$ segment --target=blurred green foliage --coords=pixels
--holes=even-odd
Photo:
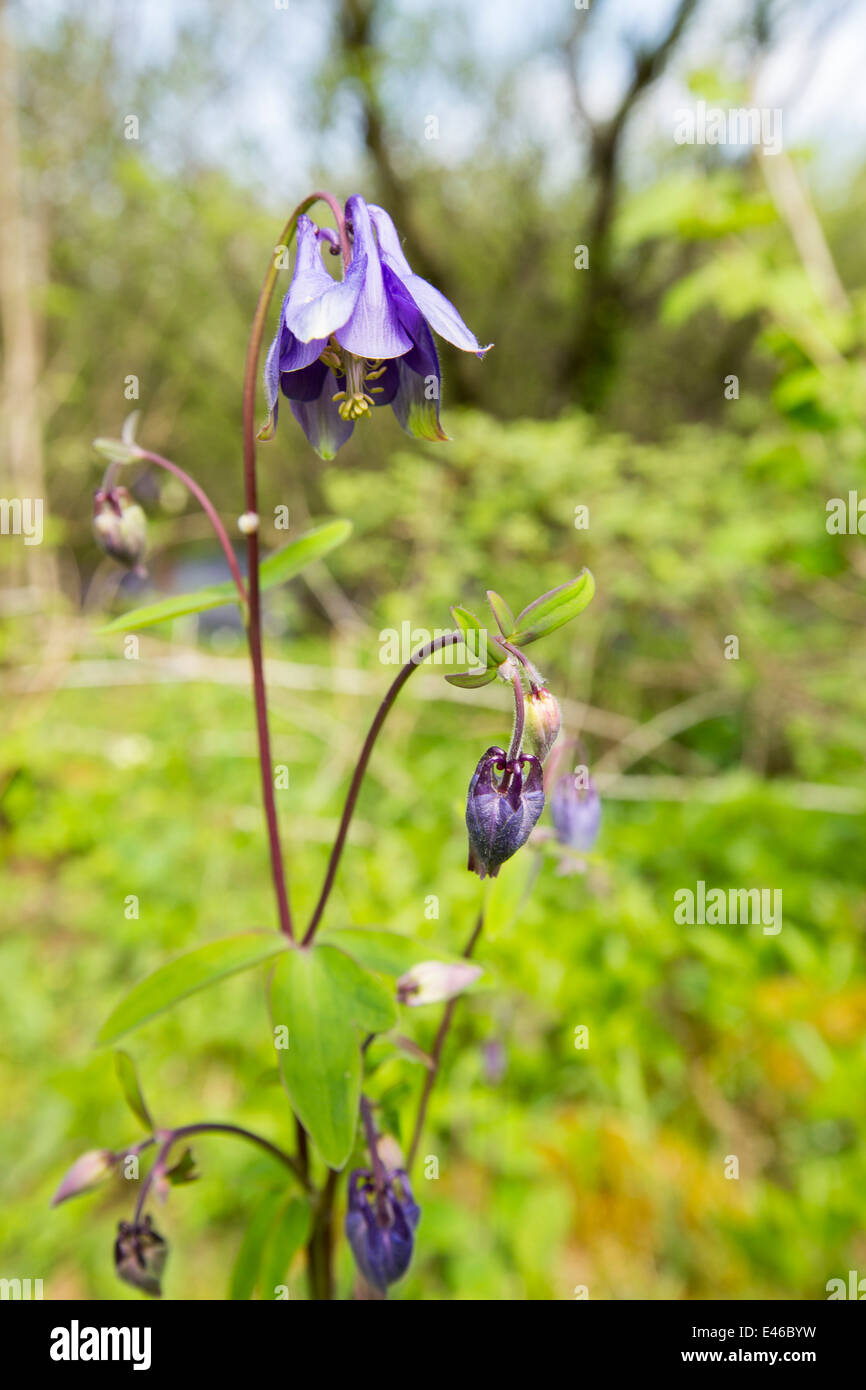
[[[864,539],[827,533],[826,502],[865,486],[862,175],[818,210],[842,296],[801,256],[778,189],[767,188],[757,158],[724,162],[694,151],[660,151],[653,185],[624,189],[612,233],[616,263],[645,293],[622,333],[609,390],[590,414],[563,373],[581,291],[570,257],[588,188],[542,200],[528,160],[404,176],[404,194],[469,323],[498,344],[483,365],[445,359],[444,446],[409,441],[384,410],[325,469],[288,418],[259,454],[265,548],[285,542],[269,519],[288,504],[295,536],[314,518],[350,517],[351,541],[267,603],[274,758],[291,769],[279,802],[295,913],[311,912],[357,749],[393,671],[378,661],[384,629],[447,627],[453,602],[484,616],[484,590],[498,589],[515,609],[589,565],[598,590],[588,611],[533,650],[604,793],[603,835],[581,874],[561,877],[543,843],[520,852],[492,887],[480,949],[487,985],[460,1004],[420,1155],[439,1158],[439,1176],[416,1181],[423,1212],[414,1266],[393,1296],[411,1299],[568,1299],[584,1284],[593,1298],[823,1298],[827,1280],[866,1265],[864,877]],[[198,167],[178,177],[104,132],[118,110],[111,53],[93,54],[74,26],[56,40],[90,78],[94,104],[45,134],[37,120],[48,91],[65,89],[49,47],[33,55],[24,94],[25,159],[44,184],[49,271],[39,306],[46,338],[43,390],[51,539],[61,560],[60,635],[37,614],[5,623],[0,845],[4,864],[0,1166],[5,1228],[0,1274],[45,1278],[48,1297],[135,1298],[111,1273],[113,1227],[131,1208],[120,1182],[50,1212],[50,1195],[79,1151],[137,1138],[108,1055],[91,1050],[98,1028],[128,988],[172,954],[225,934],[274,924],[245,659],[233,628],[197,629],[193,619],[143,635],[137,662],[98,623],[176,582],[175,561],[218,554],[196,513],[158,480],[151,494],[152,589],[117,594],[88,537],[89,496],[100,474],[86,441],[120,429],[128,373],[142,381],[142,441],[195,473],[228,519],[242,511],[239,454],[240,379],[248,322],[276,219],[225,174]],[[454,691],[434,666],[413,676],[376,749],[326,924],[387,926],[457,952],[470,934],[481,890],[464,866],[463,796],[480,752],[508,736],[507,691]],[[157,1122],[235,1121],[291,1147],[294,1127],[275,1069],[261,972],[192,997],[127,1040]],[[209,1137],[194,1144],[201,1180],[174,1192],[156,1222],[172,1243],[165,1293],[175,1299],[224,1297],[248,1221],[286,1189],[281,1171],[242,1145]],[[703,879],[708,886],[781,888],[784,928],[676,926],[672,894]],[[424,1071],[378,1043],[370,1052],[370,1093],[405,1146]],[[48,176],[93,129],[86,167],[62,195]],[[404,1011],[401,1028],[429,1047],[439,1010]],[[341,1244],[339,1294],[350,1295],[351,1261]],[[290,1293],[305,1296],[300,1261],[294,1261]],[[725,1178],[727,1156],[739,1157],[739,1181]],[[384,177],[372,160],[371,196]]]

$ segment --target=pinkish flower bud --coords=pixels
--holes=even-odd
[[[144,511],[133,499],[126,487],[119,486],[97,491],[94,496],[93,523],[93,532],[97,543],[102,550],[120,563],[132,569],[137,573],[144,574],[142,563],[146,547],[146,519]]]
[[[559,734],[561,726],[561,715],[557,700],[546,687],[533,684],[529,694],[524,697],[525,726],[524,733],[524,740],[530,751],[543,764],[555,742]]]
[[[67,1199],[85,1192],[96,1186],[111,1172],[118,1160],[117,1156],[108,1149],[88,1151],[78,1158],[65,1175],[52,1200],[52,1206],[56,1206]]]
[[[413,1007],[446,1001],[456,996],[477,980],[483,972],[480,966],[462,962],[448,963],[432,961],[419,963],[397,980],[398,1001]]]

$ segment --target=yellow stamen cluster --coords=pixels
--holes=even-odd
[[[342,349],[332,337],[320,358],[336,375],[345,375],[346,389],[333,395],[332,400],[338,403],[338,413],[343,420],[354,420],[370,416],[371,408],[375,403],[373,396],[383,391],[384,387],[368,386],[370,382],[377,380],[384,374],[386,367],[381,360],[372,361],[358,357]]]

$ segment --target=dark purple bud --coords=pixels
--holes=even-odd
[[[551,808],[557,841],[580,852],[587,852],[592,849],[599,835],[601,822],[601,802],[592,780],[588,776],[569,772],[558,779],[551,795]]]
[[[471,780],[467,799],[466,820],[469,837],[469,853],[468,868],[483,879],[486,875],[497,876],[500,866],[526,842],[544,807],[544,795],[541,763],[536,757],[522,754],[510,761],[502,748],[492,747],[481,758]]]
[[[142,1222],[136,1224],[120,1222],[114,1249],[115,1269],[121,1279],[149,1295],[161,1296],[161,1277],[167,1257],[168,1247],[165,1241],[152,1226],[150,1217],[146,1216]]]
[[[393,1170],[388,1174],[383,1190],[377,1194],[375,1180],[370,1170],[353,1170],[349,1180],[345,1230],[359,1270],[369,1284],[383,1293],[406,1272],[412,1257],[415,1230],[420,1217],[420,1209],[414,1200],[406,1171],[401,1169]],[[394,1184],[399,1184],[399,1195]]]
[[[102,550],[120,563],[143,574],[142,562],[146,546],[146,517],[141,507],[134,501],[126,487],[118,486],[108,489],[101,489],[94,494],[93,520],[93,532],[97,543]]]

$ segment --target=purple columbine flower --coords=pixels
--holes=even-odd
[[[323,241],[334,247],[335,237],[302,214],[297,224],[297,254],[292,281],[282,305],[278,330],[266,361],[264,377],[271,433],[276,425],[280,390],[290,400],[292,412],[315,450],[329,460],[352,433],[355,420],[370,416],[372,406],[390,404],[402,427],[414,436],[435,440],[447,439],[439,423],[440,368],[431,328],[453,345],[482,357],[489,347],[481,347],[452,304],[435,288],[410,270],[390,215],[356,195],[346,202],[346,223],[351,239],[351,258],[342,280],[335,280],[324,266],[320,252]]]
[[[383,1293],[406,1272],[412,1257],[415,1231],[420,1217],[420,1207],[415,1203],[406,1172],[401,1169],[393,1170],[388,1174],[382,1191],[377,1193],[375,1178],[370,1170],[359,1169],[352,1171],[348,1186],[348,1208],[345,1223],[345,1231],[359,1269],[365,1280]],[[400,1195],[395,1188],[395,1182],[399,1183]]]
[[[557,840],[572,849],[585,853],[592,849],[600,832],[602,810],[600,798],[591,778],[584,785],[578,776],[570,772],[558,778],[551,795],[551,809]]]
[[[501,865],[525,843],[541,814],[545,803],[542,768],[537,756],[521,754],[511,760],[500,747],[490,747],[480,760],[470,783],[467,800],[466,821],[469,837],[468,870],[478,873],[480,878],[497,876]]]

